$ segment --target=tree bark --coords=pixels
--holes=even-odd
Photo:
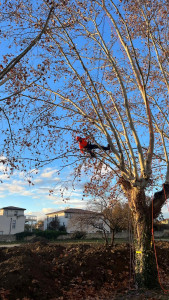
[[[153,199],[153,200],[150,206],[150,211],[152,211],[152,204],[153,206],[153,213],[154,219],[158,217],[161,211],[162,206],[164,205],[166,201],[169,197],[169,184],[163,184],[163,187],[161,191],[155,193]]]
[[[158,276],[155,255],[154,250],[154,246],[152,242],[152,215],[148,206],[146,202],[146,198],[144,190],[136,188],[132,188],[131,191],[130,204],[132,212],[134,231],[135,256],[135,271],[136,283],[139,288],[143,287],[148,288],[155,288],[159,287]]]
[[[111,247],[115,246],[114,245],[114,237],[115,239],[114,229],[112,229],[112,233],[111,242]]]
[[[109,245],[107,235],[105,231],[106,230],[103,230],[105,242],[105,246],[108,247],[108,243]]]

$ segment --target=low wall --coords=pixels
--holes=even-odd
[[[86,239],[100,239],[104,238],[104,234],[102,232],[98,232],[96,233],[90,233],[86,234],[85,240]],[[115,235],[115,238],[120,238],[124,239],[129,237],[128,232],[126,231],[122,232],[120,232]],[[68,233],[67,235],[61,235],[57,238],[60,240],[64,240],[73,238],[72,237],[72,233]],[[106,235],[108,236],[106,237],[111,238],[112,236],[112,234],[110,233]]]
[[[163,231],[164,235],[162,236],[166,237],[169,237],[169,230],[165,230]]]
[[[32,236],[28,236],[24,237],[24,241],[30,241],[36,237],[36,235],[30,235]]]
[[[0,242],[15,242],[16,240],[16,236],[14,235],[0,235]],[[162,231],[155,231],[154,234],[155,238],[169,238],[169,230],[166,230]],[[104,238],[104,237],[103,233],[99,233],[99,232],[97,233],[90,233],[86,235],[86,239],[100,239]],[[122,231],[124,232],[120,232],[115,235],[115,238],[124,239],[128,239],[129,237],[129,233],[126,231]],[[72,234],[69,234],[65,235],[60,235],[58,238],[58,240],[63,240],[70,239],[72,238]],[[35,237],[35,235],[33,236],[29,236],[24,239],[24,240],[29,241],[33,238]],[[110,232],[108,235],[108,238],[111,238],[112,236],[112,234]]]
[[[104,237],[103,233],[99,232],[101,233],[97,232],[99,233],[88,233],[85,238],[86,239],[100,239],[104,238]],[[160,238],[169,237],[169,230],[166,230],[162,231],[155,231],[154,233],[154,237],[156,238]],[[129,235],[128,231],[122,231],[124,232],[120,232],[116,234],[115,233],[115,238],[124,239],[129,239]],[[61,235],[57,238],[60,240],[64,240],[73,238],[71,233],[66,234],[68,235]],[[106,235],[108,236],[106,237],[111,238],[112,236],[112,234],[110,233]]]
[[[102,233],[88,233],[86,236],[87,239],[91,239],[93,238],[97,239],[97,238],[99,239],[104,238],[104,234]],[[115,234],[115,238],[120,238],[125,239],[129,237],[129,235],[127,231],[123,231],[125,232],[120,232]],[[108,238],[112,238],[112,233],[108,233],[107,236]]]
[[[0,242],[12,242],[16,241],[16,236],[14,235],[0,235]]]

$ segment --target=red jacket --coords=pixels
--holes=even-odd
[[[81,153],[85,153],[84,152],[82,149],[87,146],[88,142],[87,142],[86,138],[82,138],[80,142],[79,143],[79,147],[81,151]]]

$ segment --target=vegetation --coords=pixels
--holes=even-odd
[[[48,225],[48,230],[59,230],[60,225],[59,220],[57,216],[55,216],[54,220],[51,221]]]
[[[37,237],[41,237],[45,238],[49,240],[55,240],[61,235],[65,235],[67,234],[66,231],[47,230],[45,231],[37,230],[32,231],[34,232],[24,232],[18,233],[16,234],[16,238],[19,242],[19,240],[23,240],[25,237],[29,236],[33,236],[35,235]]]
[[[26,231],[18,233],[15,234],[16,238],[17,241],[24,240],[25,237],[31,236],[35,233],[27,231]]]
[[[86,236],[86,232],[81,231],[77,231],[72,234],[72,239],[79,240],[80,239],[84,239]]]
[[[85,190],[109,192],[110,200],[115,187],[117,193],[123,192],[129,204],[134,229],[136,258],[135,272],[138,287],[158,287],[158,277],[154,249],[152,242],[152,229],[153,219],[157,218],[169,195],[169,169],[168,144],[169,136],[168,105],[169,78],[168,65],[168,2],[160,0],[115,1],[111,0],[55,1],[15,1],[6,1],[1,4],[1,43],[4,54],[0,67],[0,84],[2,88],[1,99],[1,143],[2,163],[10,167],[12,173],[15,168],[26,171],[31,160],[32,167],[38,168],[57,159],[63,159],[62,167],[75,165],[73,187],[83,172],[91,179]],[[106,152],[100,147],[95,158],[91,158],[88,153],[81,155],[79,150],[75,145],[75,134],[89,136],[91,141],[99,145],[105,143],[110,145],[110,152]],[[157,184],[162,186],[157,190],[153,189]],[[34,43],[30,45],[30,38]],[[147,202],[147,195],[151,197]],[[28,182],[32,184],[31,177]]]

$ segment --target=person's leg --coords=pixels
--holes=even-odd
[[[97,148],[93,147],[93,145],[89,144],[87,146],[82,149],[87,150],[85,151],[89,153],[91,157],[96,157],[96,155],[90,150],[95,149]]]
[[[109,150],[110,150],[110,146],[109,143],[107,147],[103,146],[101,146],[102,149],[106,151]]]
[[[86,148],[91,150],[94,149],[98,149],[100,147],[98,145],[92,144],[88,144],[86,147]]]
[[[86,147],[86,149],[92,149],[90,150],[95,149],[100,149],[100,148],[106,151],[109,150],[110,150],[110,146],[109,143],[107,147],[103,146],[99,146],[95,144],[88,144]]]

